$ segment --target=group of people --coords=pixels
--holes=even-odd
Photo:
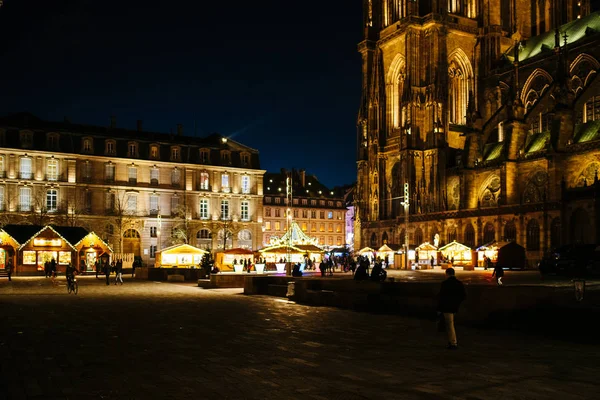
[[[122,259],[114,260],[111,263],[105,262],[101,259],[95,261],[94,268],[96,272],[96,277],[98,280],[99,273],[104,273],[106,281],[106,285],[110,285],[110,276],[111,272],[115,272],[115,279],[114,284],[117,285],[118,283],[123,284],[122,272],[123,270],[123,264]],[[134,266],[132,274],[136,271]]]
[[[369,280],[377,282],[385,281],[387,277],[387,273],[384,267],[384,262],[379,256],[375,261],[371,270],[369,274],[369,269],[371,264],[369,259],[365,256],[358,256],[358,265],[355,271],[353,271],[354,279],[357,280]]]

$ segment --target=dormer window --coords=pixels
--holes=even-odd
[[[245,167],[249,167],[250,165],[250,154],[246,153],[241,153],[240,158],[241,156],[241,165]]]
[[[157,145],[151,145],[150,148],[150,159],[158,160],[159,158],[159,146]]]
[[[31,148],[33,144],[33,133],[30,131],[21,131],[20,134],[20,141],[21,147],[26,148]]]
[[[116,142],[113,140],[106,140],[105,145],[105,155],[115,155],[116,153]]]
[[[171,161],[180,161],[181,154],[181,150],[179,146],[174,146],[172,147],[171,148]]]
[[[138,146],[137,142],[129,142],[128,145],[128,157],[137,158],[138,156]]]
[[[231,152],[228,150],[222,150],[221,153],[221,160],[222,164],[227,164],[225,165],[231,164]]]
[[[86,154],[90,154],[93,153],[93,140],[90,138],[83,138],[82,143],[82,153]]]
[[[210,150],[208,149],[200,149],[200,162],[205,164],[209,163],[210,157]]]
[[[47,134],[47,149],[50,150],[58,150],[59,144],[59,134],[57,133],[52,132]]]

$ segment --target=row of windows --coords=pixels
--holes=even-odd
[[[271,197],[265,197],[265,202],[270,205],[274,200],[274,204],[288,204],[287,198],[278,197],[274,197],[273,201]],[[304,206],[308,206],[308,199],[298,199],[296,198],[292,200],[293,205],[298,205],[300,204]],[[326,202],[325,200],[319,200],[319,205],[322,206],[326,205],[330,207],[334,206],[334,201],[330,200]],[[313,199],[309,201],[311,206],[317,206],[317,200]],[[336,207],[342,207],[342,202],[338,200],[335,204]]]
[[[59,145],[60,134],[55,132],[49,132],[46,137],[46,145],[49,150],[60,150]],[[29,131],[21,131],[20,136],[21,148],[31,148],[33,145],[33,134]],[[94,154],[94,139],[90,137],[82,138],[82,143],[81,152],[84,154]],[[129,141],[127,144],[127,157],[134,158],[139,158],[139,143],[135,141]],[[116,155],[117,142],[113,139],[107,139],[105,142],[104,155],[108,156],[112,156]],[[182,150],[180,146],[170,146],[170,161],[181,161]],[[160,160],[160,146],[157,144],[150,144],[149,158],[153,160]],[[206,148],[200,148],[199,153],[201,163],[209,163],[211,150]],[[227,150],[220,150],[220,159],[223,164],[227,164],[231,163],[231,151]],[[241,162],[243,166],[250,166],[251,154],[243,152],[241,155]]]
[[[285,230],[285,223],[280,221],[265,221],[265,230],[268,231],[274,230],[277,231]],[[305,222],[301,222],[301,228],[304,232],[308,232],[308,224]],[[335,233],[342,233],[342,226],[339,224],[335,224]],[[327,232],[334,232],[334,224],[329,223],[327,227]],[[326,224],[319,224],[319,232],[326,232]],[[311,232],[317,232],[317,224],[312,222],[311,227]]]
[[[18,193],[18,211],[25,212],[29,212],[33,210],[34,205],[41,210],[51,213],[57,212],[59,208],[58,197],[58,189],[48,189],[41,195],[39,199],[34,199],[33,192],[31,187],[20,187]],[[4,186],[0,186],[0,211],[4,211],[5,207],[5,199],[6,195]],[[88,208],[91,203],[91,196],[86,191],[85,202],[85,207]]]
[[[106,202],[106,209],[113,210],[121,208],[127,213],[136,214],[138,211],[138,194],[134,193],[127,194],[121,207],[119,200],[115,193],[107,193]],[[198,218],[203,219],[210,219],[209,211],[210,207],[210,203],[209,199],[201,198],[198,204]],[[149,194],[149,211],[150,215],[158,215],[160,212],[159,199],[159,195],[155,194]],[[231,204],[230,200],[220,200],[220,219],[231,219]],[[243,221],[250,221],[250,202],[243,199],[240,203],[240,219]],[[181,206],[180,202],[181,198],[178,196],[171,197],[171,207],[172,213],[177,213]]]
[[[274,216],[275,217],[282,217],[282,209],[276,208],[272,212],[271,208],[266,207],[265,210],[265,216],[268,217]],[[334,219],[334,211],[319,211],[319,219]],[[300,211],[302,211],[302,218],[309,218],[309,210],[303,210],[293,209],[293,217],[298,219],[300,215]],[[317,210],[310,210],[310,219],[317,219]],[[335,212],[335,219],[340,220],[342,219],[342,212]]]

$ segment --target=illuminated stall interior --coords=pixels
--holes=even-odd
[[[217,252],[215,257],[215,261],[218,268],[222,271],[230,269],[230,270],[234,270],[233,264],[243,265],[244,261],[250,259],[251,262],[254,262],[254,253],[252,250],[241,248],[232,248],[234,249],[229,249],[223,252]]]
[[[443,257],[450,261],[454,260],[453,261],[453,265],[458,266],[470,266],[472,263],[472,249],[465,245],[455,241],[452,241],[439,249]]]
[[[89,232],[82,238],[74,244],[74,246],[79,254],[78,265],[78,270],[83,271],[94,271],[94,263],[101,258],[103,263],[109,262],[111,256],[113,252],[110,246],[97,235],[93,232]]]
[[[322,261],[323,250],[313,245],[297,245],[293,246],[279,245],[277,246],[272,246],[259,250],[266,263],[279,263],[281,259],[285,262],[286,260],[295,263],[303,263],[306,254],[312,261],[313,257],[317,263]]]
[[[6,269],[6,265],[10,259],[13,266],[17,266],[16,259],[16,251],[19,247],[19,243],[8,233],[2,229],[0,232],[0,270]]]
[[[377,252],[377,256],[387,263],[386,267],[393,266],[394,262],[394,255],[399,253],[399,246],[392,244],[385,244],[379,248]]]
[[[93,232],[89,232],[85,229],[80,227],[67,227],[50,225],[46,226],[26,225],[5,225],[3,231],[13,237],[18,246],[17,251],[17,272],[29,273],[44,270],[44,263],[56,260],[58,271],[64,271],[69,263],[82,272],[89,268],[85,263],[85,259],[92,254],[94,259],[103,255],[108,255],[113,252],[108,245]]]
[[[431,257],[435,258],[434,259],[434,263],[437,264],[437,260],[438,248],[428,242],[426,242],[416,247],[414,253],[409,250],[409,260],[412,252],[412,259],[415,261],[418,253],[418,264],[422,266],[429,266],[431,262]]]
[[[198,268],[204,255],[208,253],[207,251],[187,244],[180,244],[165,248],[156,252],[156,258],[155,267],[160,268]]]

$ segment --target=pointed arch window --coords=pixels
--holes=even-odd
[[[470,62],[467,56],[461,51],[456,51],[450,57],[448,73],[449,75],[449,95],[448,99],[449,109],[449,119],[450,123],[460,125],[465,125],[469,96],[473,89],[473,74]]]
[[[527,225],[527,250],[536,251],[540,249],[540,229],[538,221],[535,219],[530,219]]]

